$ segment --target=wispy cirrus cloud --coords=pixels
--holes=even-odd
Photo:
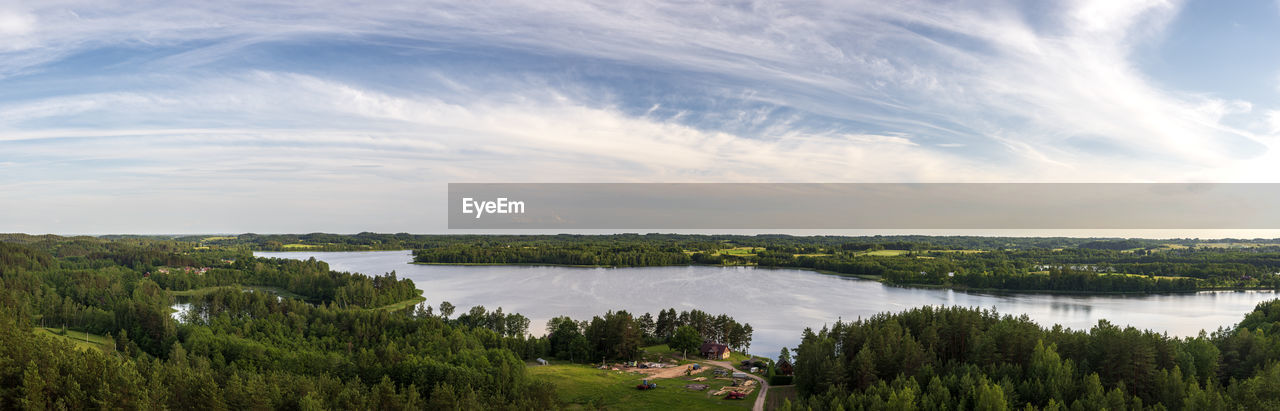
[[[178,193],[227,208],[226,197],[273,205],[328,201],[337,211],[359,208],[345,191],[387,200],[408,211],[403,197],[429,203],[432,194],[403,194],[444,181],[1254,181],[1274,176],[1275,102],[1248,101],[1207,91],[1171,89],[1143,73],[1133,54],[1159,43],[1183,6],[1177,1],[1078,1],[1048,4],[1013,2],[856,2],[800,3],[706,1],[690,2],[381,2],[228,2],[198,4],[53,1],[0,6],[0,89],[0,156],[7,169],[0,186],[37,205],[5,204],[39,216],[42,203],[90,195],[126,202],[142,216],[163,193]],[[327,227],[281,226],[281,231],[439,230],[444,220],[427,215],[398,228],[365,219]],[[276,215],[268,212],[260,223],[271,226]],[[199,230],[223,231],[214,221]],[[30,220],[16,216],[1,226]],[[271,191],[282,183],[297,189]]]

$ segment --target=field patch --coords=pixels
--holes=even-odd
[[[760,252],[764,251],[766,249],[762,247],[734,247],[736,248],[718,250],[717,254],[731,255],[738,256],[753,256]]]
[[[35,334],[45,335],[73,343],[77,349],[84,350],[89,350],[94,349],[106,352],[115,346],[115,342],[105,336],[94,334],[89,334],[78,331],[66,330],[64,336],[60,330],[46,327],[35,327],[33,330]]]
[[[415,306],[422,302],[426,301],[426,297],[419,296],[414,298],[387,305],[380,307],[374,308],[380,310],[397,311],[406,308]],[[417,290],[420,292],[422,290]]]
[[[858,253],[857,255],[868,256],[902,256],[910,252],[907,250],[875,250],[871,251],[866,251]]]
[[[657,388],[649,390],[639,390],[635,388],[645,377],[641,375],[622,371],[602,370],[587,365],[569,364],[531,366],[527,369],[533,378],[541,379],[555,385],[560,400],[570,409],[606,409],[627,410],[650,409],[685,410],[737,410],[750,409],[754,403],[758,389],[744,400],[729,400],[710,394],[729,384],[726,380],[711,378],[709,373],[704,372],[695,377],[686,377],[650,380],[658,384]],[[684,387],[691,384],[703,384],[709,386],[702,390],[691,390]],[[694,382],[693,378],[705,378]]]
[[[780,407],[788,400],[794,403],[798,396],[798,391],[794,385],[788,385],[784,386],[771,386],[765,403],[765,409],[770,410],[776,409]]]

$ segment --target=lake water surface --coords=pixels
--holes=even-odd
[[[1002,314],[1026,315],[1042,325],[1060,324],[1069,328],[1088,329],[1103,319],[1119,325],[1130,325],[1178,336],[1193,336],[1203,329],[1213,330],[1239,322],[1258,302],[1278,298],[1273,291],[1225,291],[1156,295],[1113,295],[1095,296],[1028,294],[998,294],[886,286],[878,282],[818,273],[804,270],[743,267],[688,266],[628,268],[587,268],[544,266],[473,266],[413,265],[410,251],[378,252],[255,252],[261,257],[306,259],[312,257],[329,263],[331,269],[375,275],[395,270],[399,277],[412,279],[433,307],[446,300],[458,307],[456,315],[478,305],[520,313],[531,319],[530,331],[541,335],[547,320],[560,314],[583,320],[610,310],[624,309],[638,315],[667,308],[703,310],[712,314],[727,314],[754,327],[752,353],[776,358],[780,347],[795,347],[804,327],[819,328],[840,318],[851,320],[887,311],[896,312],[923,305],[949,305],[995,308]]]

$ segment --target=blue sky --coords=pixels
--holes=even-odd
[[[345,2],[131,2],[48,1],[0,2],[0,206],[0,231],[45,233],[342,232],[443,232],[446,182],[1275,182],[1280,174],[1280,49],[1280,3],[1273,1],[1069,1],[1065,2],[921,1],[771,2],[767,1]]]

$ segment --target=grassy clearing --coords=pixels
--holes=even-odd
[[[760,252],[766,250],[762,247],[733,247],[735,248],[718,250],[716,254],[732,255],[739,256],[753,256]]]
[[[45,327],[35,327],[33,331],[37,334],[46,335],[58,339],[62,339],[73,343],[79,349],[84,350],[97,349],[95,350],[107,351],[116,344],[111,340],[105,336],[94,334],[88,334],[83,332],[70,330],[66,331],[66,335],[60,335],[59,330]]]
[[[321,247],[319,245],[301,244],[286,244],[281,247],[285,249],[308,249]]]
[[[904,250],[874,250],[872,251],[866,251],[858,253],[856,255],[865,256],[898,256],[907,254],[910,251]]]
[[[786,386],[771,386],[769,392],[768,396],[765,401],[765,410],[773,410],[782,406],[785,400],[790,400],[794,403],[798,395],[795,385],[788,385]]]
[[[1196,247],[1201,248],[1246,248],[1269,247],[1280,246],[1280,244],[1272,243],[1228,243],[1218,242],[1216,243],[1200,243],[1196,244]]]
[[[382,310],[397,311],[408,307],[412,307],[422,302],[426,301],[426,297],[419,296],[414,298],[391,304],[379,307],[373,309]]]
[[[710,253],[710,255],[729,255],[743,257],[755,256],[760,252],[764,251],[765,247],[732,247],[734,248],[720,249]],[[686,250],[682,251],[687,255],[691,255],[703,251]]]
[[[570,409],[610,409],[617,410],[660,409],[683,410],[735,410],[750,409],[754,403],[758,390],[743,400],[729,400],[709,394],[730,383],[728,381],[711,378],[701,382],[691,382],[685,377],[655,380],[658,389],[641,391],[634,388],[645,376],[621,371],[601,370],[585,365],[566,364],[562,365],[533,366],[527,369],[533,377],[547,381],[556,386],[560,400]],[[687,383],[707,384],[711,387],[704,391],[694,391],[683,388]],[[711,377],[710,372],[703,372],[697,376]]]
[[[211,237],[206,237],[202,240],[205,241],[213,241],[232,240],[236,240],[237,238],[238,237],[226,236],[209,236]]]

